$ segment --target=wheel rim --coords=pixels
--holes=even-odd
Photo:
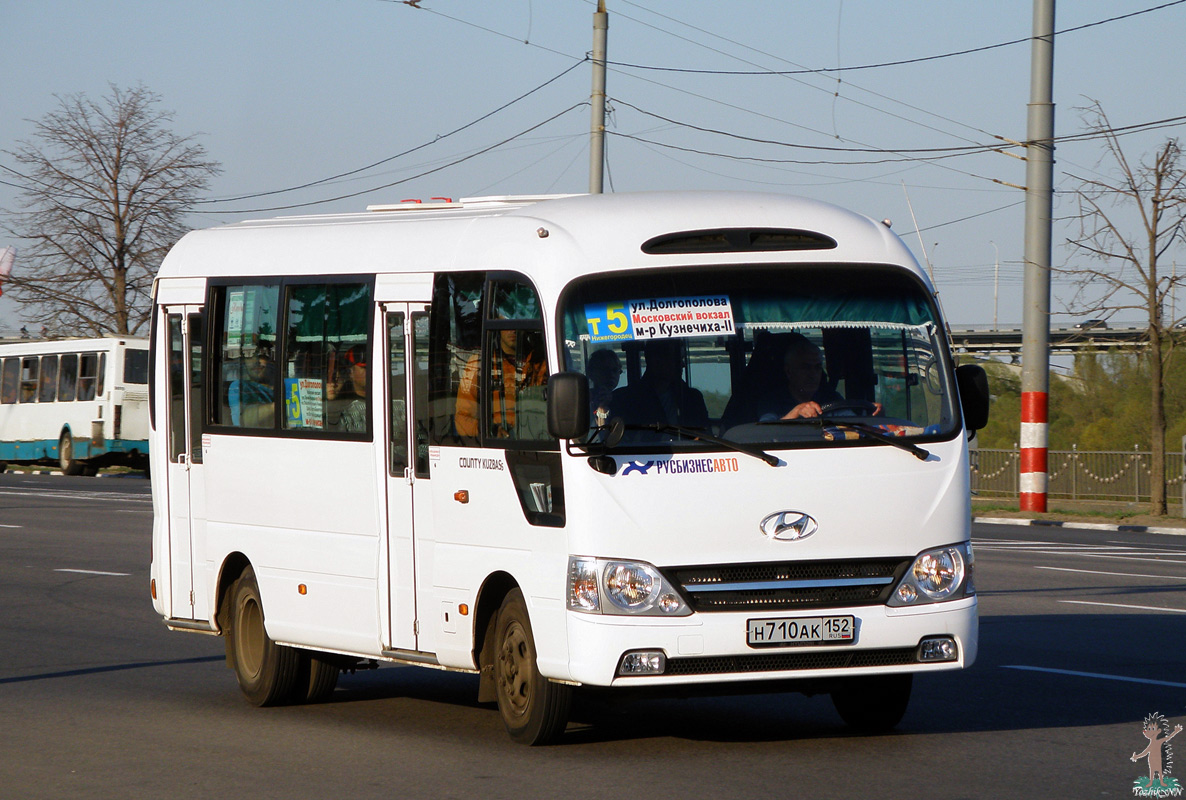
[[[238,623],[235,627],[235,635],[237,662],[247,676],[254,678],[260,674],[264,657],[264,631],[262,610],[254,597],[244,598],[239,610]]]
[[[519,621],[512,621],[506,630],[499,655],[501,693],[511,714],[518,716],[525,714],[530,703],[531,689],[531,657],[526,633]]]
[[[59,454],[60,466],[64,468],[68,467],[72,460],[72,442],[71,438],[67,436],[63,436],[59,445]]]

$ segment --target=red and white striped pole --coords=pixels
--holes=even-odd
[[[1021,402],[1020,445],[1020,511],[1043,512],[1047,511],[1047,485],[1048,481],[1047,460],[1048,431],[1047,426],[1048,392],[1031,391],[1022,393]]]
[[[1021,390],[1022,404],[1020,429],[1020,510],[1044,513],[1047,509],[1047,477],[1051,235],[1053,187],[1054,107],[1052,100],[1055,0],[1034,0],[1031,77],[1031,96],[1027,116],[1025,253]]]

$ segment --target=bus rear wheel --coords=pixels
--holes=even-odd
[[[84,463],[73,458],[73,439],[69,432],[63,432],[59,441],[58,452],[60,469],[64,475],[74,476],[83,474],[85,467]]]
[[[315,651],[298,651],[299,663],[298,674],[293,687],[292,701],[296,703],[318,703],[329,699],[336,687],[340,671],[337,665],[320,657]]]
[[[231,587],[229,595],[231,604],[229,615],[230,624],[226,636],[227,657],[235,672],[240,688],[249,702],[257,706],[268,706],[288,702],[292,697],[300,671],[300,654],[292,648],[277,644],[267,636],[264,621],[264,611],[253,569],[247,566]]]
[[[567,725],[572,693],[572,687],[550,681],[539,672],[532,630],[524,598],[519,589],[513,589],[505,598],[499,610],[495,630],[496,641],[494,669],[498,708],[507,731],[515,741],[530,745],[548,744],[559,737]]]
[[[907,708],[912,690],[912,674],[896,674],[895,675],[871,676],[844,679],[833,688],[831,694],[834,706],[844,721],[853,729],[862,733],[883,733],[892,729],[901,721]]]

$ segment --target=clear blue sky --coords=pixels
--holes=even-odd
[[[176,113],[175,132],[194,133],[225,170],[190,223],[202,228],[252,216],[349,210],[416,197],[579,192],[587,190],[589,109],[589,100],[593,2],[589,0],[420,0],[421,9],[393,0],[208,0],[196,4],[152,0],[0,0],[0,151],[31,134],[31,122],[56,106],[54,95],[81,92],[99,100],[111,84],[148,86]],[[811,196],[887,219],[922,260],[924,247],[952,325],[993,322],[994,262],[1000,254],[998,316],[1002,325],[1020,323],[1022,297],[1023,193],[991,180],[1024,184],[1024,162],[996,152],[930,161],[850,150],[959,147],[1025,137],[1030,65],[1029,42],[911,64],[818,75],[701,74],[666,70],[766,71],[852,67],[933,56],[1024,39],[1032,32],[1032,4],[1026,0],[992,2],[848,0],[692,2],[688,0],[609,0],[609,94],[608,191],[690,188],[765,190]],[[1067,33],[1056,38],[1056,135],[1083,131],[1077,107],[1098,99],[1116,127],[1186,115],[1183,77],[1186,3]],[[1059,4],[1055,30],[1063,31],[1163,4],[1164,0],[1080,0]],[[1071,190],[1075,175],[1096,175],[1102,150],[1091,141],[1058,145],[1055,187]],[[238,201],[225,198],[283,189],[358,169],[426,144],[430,145],[354,175],[303,190]],[[1124,137],[1133,157],[1184,131],[1180,125]],[[1055,265],[1073,257],[1062,243],[1075,229],[1062,222],[1055,229]],[[0,332],[19,327],[13,303],[0,298]],[[483,121],[446,136],[554,78],[554,82]],[[1071,290],[1056,281],[1053,309],[1062,310]],[[14,190],[0,183],[0,208],[14,207]],[[1074,213],[1072,198],[1056,197],[1056,216]],[[255,213],[252,209],[310,203],[288,211]]]

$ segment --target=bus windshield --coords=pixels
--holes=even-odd
[[[845,443],[872,443],[890,436],[908,441],[950,438],[959,427],[939,316],[922,283],[901,269],[872,265],[727,267],[622,273],[587,278],[569,287],[561,306],[565,368],[585,373],[590,382],[590,420],[593,427],[620,417],[626,428],[622,446],[690,449],[712,447],[694,436],[696,431],[759,447],[827,447]]]

